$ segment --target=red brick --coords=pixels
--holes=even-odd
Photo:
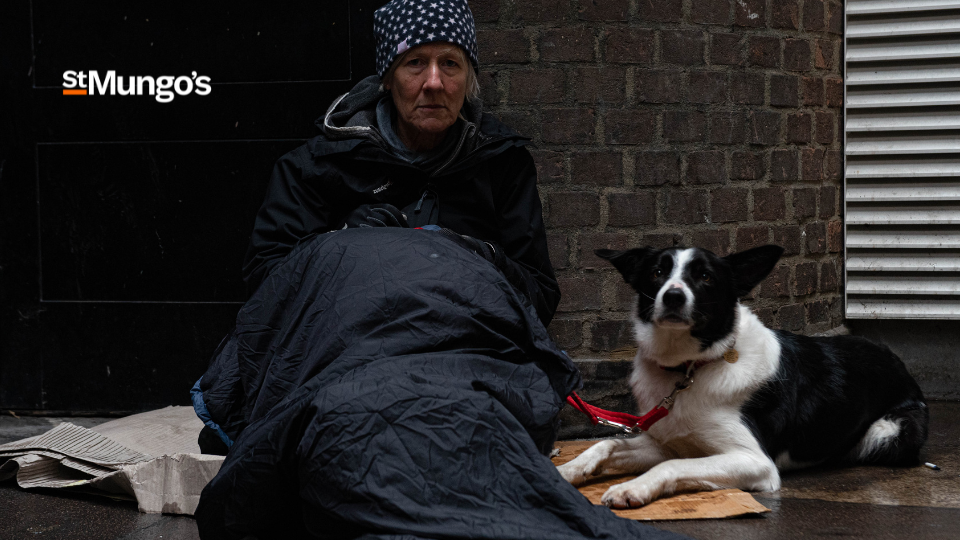
[[[468,5],[476,23],[485,22],[493,22],[499,19],[499,10],[500,4],[499,0],[469,0]]]
[[[547,194],[548,217],[547,222],[548,227],[556,228],[561,227],[578,227],[598,225],[600,217],[599,199],[596,193],[579,191],[581,192],[553,192]]]
[[[680,22],[682,19],[682,0],[642,0],[637,3],[637,18],[642,21],[649,22]]]
[[[834,186],[822,186],[819,191],[819,206],[818,217],[821,219],[829,219],[835,217],[837,213],[836,197],[838,189]]]
[[[843,21],[844,13],[842,3],[832,1],[827,4],[827,30],[831,33],[838,35],[842,35],[843,31]]]
[[[774,145],[779,143],[780,139],[781,115],[775,112],[761,111],[752,111],[748,119],[748,142],[755,145]]]
[[[716,144],[739,144],[744,142],[747,128],[745,116],[739,111],[733,112],[723,112],[711,114],[711,121],[709,142]]]
[[[611,268],[610,263],[606,260],[596,256],[593,252],[598,249],[603,249],[624,250],[632,247],[630,238],[627,234],[621,233],[582,233],[580,239],[580,269],[604,269]]]
[[[708,198],[705,191],[682,191],[673,189],[661,191],[664,211],[664,222],[670,224],[689,224],[704,223],[708,214],[707,206]]]
[[[626,28],[613,28],[605,31],[605,58],[607,62],[620,63],[640,63],[647,64],[652,61],[654,48],[654,32],[648,29]]]
[[[615,279],[614,290],[616,308],[622,311],[632,311],[635,304],[637,294],[632,287],[621,279]]]
[[[801,83],[801,89],[803,105],[810,106],[822,106],[824,103],[824,90],[823,79],[819,77],[803,77]]]
[[[795,268],[794,295],[801,296],[811,294],[816,291],[817,281],[817,264],[813,262],[798,263]]]
[[[704,40],[703,33],[697,30],[662,30],[661,35],[662,62],[686,65],[694,65],[703,63]]]
[[[585,151],[572,153],[570,161],[571,165],[571,180],[573,184],[588,184],[604,186],[617,186],[622,184],[622,170],[623,158],[621,152],[601,151]]]
[[[804,229],[806,240],[806,250],[808,254],[821,254],[826,253],[826,237],[827,231],[823,222],[814,222],[806,225]]]
[[[808,324],[831,323],[831,306],[834,301],[833,299],[818,299],[805,304],[806,314],[806,319]]]
[[[545,143],[566,144],[587,144],[595,141],[596,125],[595,110],[591,108],[578,108],[574,109],[543,109],[543,121],[542,138]]]
[[[733,152],[731,160],[731,178],[738,180],[756,180],[762,178],[765,173],[764,160],[761,154],[750,152],[741,151],[739,152]]]
[[[549,334],[560,347],[562,350],[573,350],[579,348],[583,342],[583,322],[579,320],[571,320],[553,319],[548,328]]]
[[[567,10],[568,2],[564,0],[523,0],[525,1],[515,3],[516,9],[516,15],[521,21],[528,22],[542,22],[557,21],[561,20]]]
[[[509,30],[492,29],[490,30],[477,30],[477,37],[480,57],[488,64],[509,63],[525,63],[530,61],[530,43],[521,29]]]
[[[649,233],[643,235],[641,244],[643,245],[650,246],[656,249],[661,249],[678,246],[683,238],[679,233]]]
[[[794,189],[792,195],[794,220],[799,223],[816,215],[816,206],[817,190],[806,188],[804,189]]]
[[[843,245],[843,229],[842,222],[838,221],[830,221],[827,225],[827,245],[829,253],[836,253],[842,251]]]
[[[776,266],[770,274],[761,284],[760,297],[765,298],[781,298],[789,296],[789,281],[790,267],[784,264],[781,264]],[[746,248],[738,246],[738,250],[742,250]],[[766,242],[762,242],[756,245],[762,245]]]
[[[843,106],[843,83],[842,79],[834,78],[826,79],[826,102],[828,107],[833,107],[838,108]]]
[[[807,32],[822,32],[825,28],[825,7],[822,0],[805,0],[803,10],[803,29]]]
[[[659,186],[665,184],[679,184],[680,172],[680,162],[679,153],[672,151],[642,151],[637,153],[635,168],[637,185],[648,185]]]
[[[611,193],[607,195],[609,211],[608,227],[634,227],[642,225],[654,225],[656,220],[656,198],[654,193],[645,191],[630,193]]]
[[[748,53],[748,61],[751,66],[764,67],[778,67],[780,56],[780,39],[775,37],[759,36],[752,36],[749,38]]]
[[[575,83],[571,85],[574,99],[580,103],[618,104],[623,102],[625,98],[625,70],[620,67],[579,67],[574,70],[572,81]]]
[[[585,26],[545,29],[540,42],[540,54],[541,61],[569,62],[574,61],[591,61],[595,59],[594,47],[595,41],[593,29]]]
[[[757,188],[753,189],[754,208],[753,213],[754,220],[759,221],[776,221],[785,218],[785,198],[783,188],[777,187],[770,188]]]
[[[763,104],[764,100],[764,76],[758,73],[740,72],[733,72],[730,77],[731,97],[732,102],[738,104],[752,104],[756,105]]]
[[[738,26],[753,27],[761,27],[766,24],[765,7],[765,0],[739,0],[734,3],[734,24]]]
[[[696,4],[691,13],[692,22],[700,24],[727,24],[729,19],[730,11],[730,0],[699,0]]]
[[[591,334],[590,349],[599,352],[606,352],[628,348],[635,348],[636,346],[633,335],[632,324],[630,320],[602,320],[591,323],[590,330]]]
[[[722,230],[696,230],[691,232],[691,246],[700,247],[720,256],[727,256],[730,252],[730,236],[728,231]]]
[[[547,232],[547,246],[551,264],[555,270],[561,270],[569,267],[569,258],[570,254],[568,236],[563,233]]]
[[[765,226],[744,226],[737,229],[736,234],[737,250],[740,251],[767,244],[769,228]]]
[[[777,0],[772,3],[771,28],[790,29],[799,29],[799,8],[797,0]]]
[[[773,227],[773,243],[784,248],[784,256],[796,255],[800,253],[802,244],[801,229],[795,225]]]
[[[839,281],[836,266],[832,261],[828,261],[821,264],[820,271],[820,280],[819,291],[824,293],[837,292],[839,288]]]
[[[762,323],[769,328],[776,328],[777,324],[775,318],[776,312],[773,308],[769,307],[762,307],[764,308],[754,309],[755,315],[759,318]]]
[[[510,102],[520,104],[549,103],[556,103],[562,101],[564,96],[565,73],[560,69],[530,69],[513,71],[510,74]]]
[[[817,69],[833,70],[834,61],[834,52],[836,49],[835,43],[830,40],[817,40],[816,52],[814,58],[814,64]]]
[[[600,275],[589,275],[581,277],[566,278],[562,277],[557,279],[561,294],[561,299],[557,311],[564,312],[591,310],[598,310],[601,306],[601,298]]]
[[[577,11],[579,19],[591,21],[623,21],[627,20],[628,10],[628,3],[621,0],[579,0]]]
[[[835,114],[828,111],[816,111],[816,139],[819,144],[830,145],[834,142],[834,132],[835,126],[834,122]]]
[[[771,182],[785,182],[792,183],[797,181],[798,173],[798,163],[797,151],[793,150],[773,150],[771,154]]]
[[[522,135],[532,138],[538,131],[539,127],[539,116],[535,110],[527,109],[517,109],[513,110],[501,110],[494,113],[498,120],[512,128]]]
[[[793,304],[780,307],[778,311],[778,315],[780,322],[780,328],[784,330],[796,332],[801,331],[805,325],[804,320],[804,309],[802,304]]]
[[[702,113],[698,111],[666,111],[664,114],[663,127],[663,136],[665,141],[669,143],[676,142],[689,142],[704,141],[706,133],[706,116]]]
[[[823,171],[824,151],[820,149],[808,148],[804,148],[801,153],[801,181],[820,182],[824,179]]]
[[[689,101],[692,103],[722,103],[726,101],[727,89],[727,73],[715,71],[699,71],[689,73]]]
[[[490,107],[498,105],[501,99],[497,79],[500,72],[483,70],[479,73],[478,82],[481,92],[481,99],[486,107]]]
[[[770,78],[770,104],[775,107],[795,107],[799,106],[799,78],[791,75],[772,75]]]
[[[565,178],[564,155],[560,152],[533,149],[534,150],[530,150],[536,165],[538,181],[539,184],[545,184],[562,182]]]
[[[743,46],[740,34],[720,33],[713,33],[711,36],[711,42],[710,63],[716,65],[743,65]]]
[[[656,118],[654,112],[643,110],[610,110],[605,113],[604,120],[604,136],[607,144],[634,144],[647,143],[652,142],[656,127]]]
[[[841,150],[826,150],[824,153],[824,163],[823,170],[824,178],[829,181],[838,181],[842,178],[843,160],[843,155]]]
[[[809,71],[811,68],[811,60],[812,56],[810,42],[802,39],[786,39],[784,45],[784,69],[791,71]]]
[[[722,188],[714,190],[711,194],[711,221],[715,223],[747,221],[748,215],[748,190],[737,188]]]
[[[679,103],[682,88],[681,81],[681,72],[676,70],[646,70],[636,72],[636,98],[639,102],[654,103]],[[761,96],[762,94],[762,75],[761,77]]]
[[[688,154],[687,159],[687,170],[686,179],[688,183],[695,184],[706,184],[725,183],[727,180],[726,161],[724,152],[720,151],[701,151]]]
[[[804,113],[796,113],[794,114],[788,114],[786,118],[786,140],[788,143],[801,144],[806,144],[812,142],[812,118],[810,114]]]

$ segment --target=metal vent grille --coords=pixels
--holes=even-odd
[[[845,274],[846,316],[850,318],[917,319],[960,319],[960,0],[850,0],[846,3],[845,60]]]

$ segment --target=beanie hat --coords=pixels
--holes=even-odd
[[[381,79],[388,70],[395,57],[416,46],[432,42],[449,42],[460,46],[465,50],[475,70],[479,71],[475,25],[472,13],[468,6],[467,0],[393,0],[374,12],[374,27],[377,49],[377,73]]]

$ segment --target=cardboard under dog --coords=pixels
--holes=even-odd
[[[681,494],[671,497],[657,500],[641,508],[619,510],[614,508],[613,512],[620,517],[637,520],[672,520],[728,518],[770,512],[770,510],[755,500],[752,495],[738,489],[727,489],[717,491]],[[610,486],[635,478],[630,474],[620,476],[602,476],[578,488],[581,493],[593,503],[599,505],[602,496]],[[559,455],[551,459],[555,465],[560,465],[573,459],[597,441],[562,441],[555,444],[560,451]]]

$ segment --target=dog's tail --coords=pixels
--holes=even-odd
[[[927,439],[928,431],[929,411],[925,402],[911,399],[890,410],[886,415],[874,422],[853,451],[852,456],[857,463],[881,465],[911,466],[919,463],[919,451]]]

